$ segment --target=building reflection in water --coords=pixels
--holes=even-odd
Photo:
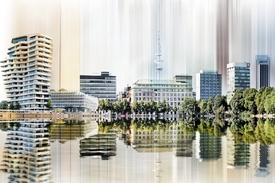
[[[48,130],[46,126],[49,123],[41,120],[34,121],[29,121],[21,122],[21,127],[14,126],[9,132],[7,136],[7,141],[5,145],[5,149],[3,155],[3,170],[10,174],[9,179],[13,182],[51,182],[51,155],[50,150],[49,135]]]
[[[127,135],[127,136],[129,140],[132,147],[138,152],[173,152],[175,156],[192,157],[192,144],[194,136],[195,135],[189,134],[184,134],[184,132],[180,127],[178,124],[176,125],[170,125],[169,128],[164,131],[163,130],[157,131],[159,130],[155,130],[151,133],[147,130],[142,130],[144,131],[139,130],[135,131],[132,127]]]
[[[100,132],[96,134],[93,134],[88,137],[81,140],[80,141],[80,156],[86,156],[101,157],[102,160],[109,160],[110,158],[110,156],[115,156],[116,154],[116,136],[117,132],[113,130],[111,130],[107,133],[102,133]]]
[[[228,128],[227,133],[227,168],[234,169],[245,169],[249,168],[250,154],[250,145],[244,142],[245,141],[237,142],[235,141],[234,137]]]
[[[77,140],[82,139],[89,136],[90,134],[97,133],[98,124],[93,120],[91,119],[65,119],[63,120],[56,120],[51,124],[49,132],[51,141],[59,141],[60,143],[64,143],[71,140]]]
[[[269,166],[268,166],[270,162],[269,161],[269,146],[265,145],[261,145],[258,141],[256,144],[256,163],[255,168],[256,172],[255,176],[260,177],[265,177],[270,174],[269,170]]]
[[[221,137],[217,137],[213,134],[211,135],[207,132],[201,133],[197,132],[196,135],[196,158],[199,159],[200,162],[205,161],[213,161],[218,159],[221,158],[222,145],[222,141]]]

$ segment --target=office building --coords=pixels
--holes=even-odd
[[[131,98],[131,102],[132,104],[135,100],[136,101],[140,102],[141,100],[145,101],[149,101],[151,99],[155,102],[161,101],[164,99],[167,101],[172,108],[175,104],[178,108],[185,98],[192,98],[193,96],[192,86],[190,83],[192,83],[192,78],[190,82],[190,79],[186,81],[182,79],[178,76],[179,77],[175,76],[173,80],[159,80],[141,79],[135,82],[131,87],[130,94]],[[185,75],[183,75],[184,79]]]
[[[98,107],[98,100],[96,97],[90,96],[81,92],[71,92],[64,90],[66,89],[62,89],[57,92],[53,91],[51,91],[51,97],[53,108],[54,109],[66,109],[66,107],[70,107],[70,111],[77,111],[90,112],[95,111]]]
[[[11,42],[12,46],[8,50],[8,57],[5,61],[0,61],[2,64],[2,70],[6,92],[9,99],[14,105],[17,101],[19,103],[22,109],[46,109],[45,105],[49,99],[49,95],[51,79],[52,56],[53,46],[51,38],[42,34],[31,34],[29,35],[25,35],[18,37],[13,38]]]
[[[116,96],[116,76],[112,76],[109,72],[101,72],[101,75],[80,75],[80,91],[91,96],[97,97],[100,100],[105,99],[103,100],[109,99],[111,103],[112,102],[116,102],[117,101]]]
[[[19,128],[15,127],[10,131],[7,137],[7,141],[5,144],[5,149],[3,154],[3,158],[4,166],[3,170],[9,174],[9,182],[51,182],[51,158],[49,137],[48,130],[46,126],[49,122],[39,121],[26,121],[21,123],[21,125]]]
[[[227,65],[227,102],[229,103],[234,94],[236,90],[240,90],[244,91],[245,89],[250,88],[250,63],[244,62],[236,62],[228,64]]]
[[[201,70],[200,72],[196,74],[196,99],[199,100],[207,100],[211,97],[214,99],[218,94],[222,95],[222,75],[217,72],[218,71],[213,71]]]
[[[269,55],[256,55],[256,89],[258,90],[262,87],[266,87],[270,86],[270,57],[267,56]]]

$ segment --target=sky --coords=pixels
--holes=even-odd
[[[275,3],[271,0],[245,0],[241,1],[235,0],[170,0],[74,0],[27,0],[23,1],[17,0],[5,0],[0,2],[0,21],[3,27],[0,31],[0,59],[4,60],[7,55],[7,50],[11,45],[10,41],[14,37],[34,33],[41,33],[53,38],[52,82],[51,88],[56,90],[63,88],[72,91],[79,91],[79,74],[86,75],[108,71],[117,77],[117,93],[127,86],[132,84],[139,79],[156,79],[155,63],[157,48],[157,34],[159,26],[163,65],[163,70],[161,74],[161,79],[172,79],[173,75],[184,74],[193,75],[193,88],[195,92],[195,74],[202,70],[217,70],[223,74],[223,94],[226,94],[226,64],[232,62],[251,62],[251,87],[255,87],[255,77],[253,73],[255,69],[255,54],[268,54],[271,59],[271,70],[275,69],[275,47],[275,21],[271,18],[275,16]],[[2,78],[0,76],[0,100],[4,100],[6,97]],[[275,76],[271,75],[271,85],[275,86]],[[160,13],[158,22],[157,9]]]

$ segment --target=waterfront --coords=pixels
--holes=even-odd
[[[27,162],[36,162],[41,163],[41,159],[36,161],[29,155],[20,159],[22,167],[16,165],[11,172],[0,171],[1,182],[10,182],[9,175],[23,175],[22,179],[28,177],[44,178],[46,182],[97,182],[101,183],[110,182],[199,182],[207,183],[218,182],[272,182],[274,178],[274,164],[275,160],[274,153],[273,134],[265,133],[266,137],[262,134],[256,133],[258,126],[254,127],[255,135],[255,141],[247,140],[248,135],[241,137],[251,144],[248,144],[238,138],[240,135],[233,134],[226,124],[219,132],[216,124],[212,121],[214,127],[201,128],[208,121],[195,120],[195,127],[192,120],[170,121],[160,120],[139,121],[123,120],[117,120],[109,122],[98,123],[93,120],[63,120],[47,121],[29,119],[20,125],[31,124],[23,129],[35,128],[34,124],[43,124],[46,129],[39,132],[44,135],[43,141],[49,149],[43,160],[43,171],[35,169]],[[1,124],[0,141],[1,169],[8,168],[2,164],[15,160],[26,152],[26,148],[33,148],[32,152],[40,148],[41,144],[27,139],[39,140],[43,137],[39,136],[37,138],[23,137],[24,143],[20,146],[24,152],[20,153],[16,150],[7,158],[3,155],[8,142],[18,141],[18,139],[8,140],[13,137],[8,134],[14,125],[14,132],[23,128],[17,123]],[[260,125],[269,123],[273,125],[274,121],[261,120],[256,123]],[[40,144],[36,147],[25,144]],[[227,122],[215,121],[221,125]],[[264,145],[265,141],[273,145]],[[19,169],[25,170],[18,174]],[[14,136],[20,140],[20,135]],[[190,128],[186,128],[187,121]],[[84,153],[89,149],[90,153]],[[259,144],[258,138],[263,145]],[[250,136],[253,136],[250,129]]]

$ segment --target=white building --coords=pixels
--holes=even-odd
[[[234,63],[227,64],[227,102],[229,103],[230,101],[233,97],[236,90],[240,90],[244,91],[245,89],[250,88],[250,63],[244,62],[232,62]]]
[[[1,66],[4,80],[5,88],[7,92],[7,96],[14,105],[17,101],[20,104],[22,109],[46,109],[45,105],[49,99],[50,81],[51,83],[52,47],[53,47],[51,38],[42,34],[31,34],[29,35],[25,35],[18,37],[13,38],[11,42],[13,45],[8,49],[8,53],[9,57],[5,61],[0,61],[3,65]]]
[[[57,92],[53,91],[51,93],[51,97],[53,108],[54,109],[65,109],[66,105],[68,107],[72,107],[73,109],[73,111],[79,110],[79,107],[83,108],[80,110],[85,111],[95,111],[98,107],[98,98],[91,96],[88,95],[81,92],[70,92],[63,89],[63,91],[61,88],[61,90]]]
[[[131,87],[130,94],[131,98],[131,102],[138,101],[139,103],[142,99],[144,101],[148,101],[151,99],[155,102],[161,101],[164,99],[167,101],[172,108],[175,104],[178,108],[185,98],[192,98],[193,96],[192,85],[189,83],[192,83],[192,79],[187,81],[181,80],[183,79],[177,79],[182,77],[178,76],[175,76],[173,80],[158,80],[142,79],[135,82]]]

